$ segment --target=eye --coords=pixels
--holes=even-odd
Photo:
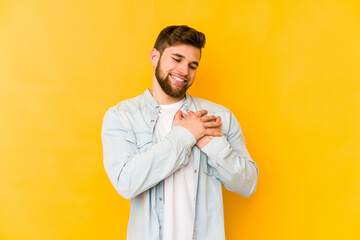
[[[197,66],[191,65],[189,67],[194,70],[197,69]]]
[[[178,62],[182,61],[180,59],[174,58],[173,59],[174,61]]]

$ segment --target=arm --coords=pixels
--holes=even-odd
[[[208,157],[208,164],[216,170],[219,179],[228,190],[239,194],[245,197],[250,197],[254,191],[255,191],[258,177],[258,170],[255,162],[253,162],[246,148],[244,137],[239,124],[234,115],[231,113],[227,140],[225,137],[215,137],[201,149]]]
[[[111,182],[122,197],[129,199],[134,198],[139,194],[154,186],[171,174],[183,165],[187,164],[188,158],[192,148],[196,142],[196,138],[188,130],[183,127],[178,126],[173,128],[163,140],[153,145],[148,151],[140,153],[135,144],[132,130],[125,128],[119,116],[114,108],[111,108],[105,115],[103,122],[102,135],[104,162],[105,169]]]
[[[195,144],[197,140],[205,135],[218,136],[222,134],[212,129],[207,129],[207,127],[219,126],[219,124],[213,123],[203,123],[199,118],[208,111],[205,110],[199,111],[198,115],[190,117],[186,120],[182,120],[180,111],[175,115],[174,124],[174,128],[168,133],[164,139],[153,145],[146,152],[141,152],[137,149],[133,131],[125,127],[115,109],[111,108],[105,115],[103,123],[102,136],[104,163],[105,169],[111,182],[122,197],[129,199],[134,198],[139,194],[154,186],[180,168],[188,163],[188,158],[192,148]],[[207,119],[217,118],[215,116],[207,116]]]

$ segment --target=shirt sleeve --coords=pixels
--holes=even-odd
[[[196,142],[196,138],[186,129],[177,125],[168,133],[164,139],[154,144],[145,152],[139,152],[133,139],[134,134],[131,129],[126,129],[115,109],[116,108],[110,108],[105,115],[103,122],[102,131],[103,157],[105,170],[111,182],[121,196],[127,199],[134,198],[139,194],[154,186],[178,169],[187,163],[192,148]]]
[[[246,147],[245,140],[239,124],[234,115],[231,113],[229,128],[229,132],[227,138],[225,136],[213,138],[208,144],[201,149],[208,157],[208,164],[216,170],[219,179],[227,189],[245,197],[250,197],[256,188],[258,177],[258,171],[256,163],[252,159]]]

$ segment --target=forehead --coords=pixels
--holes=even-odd
[[[178,44],[180,45],[176,45],[168,47],[164,50],[163,55],[180,55],[184,57],[186,59],[190,61],[194,61],[198,62],[200,59],[200,49],[197,48],[191,45],[183,44]]]

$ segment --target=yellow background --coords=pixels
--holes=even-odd
[[[0,0],[0,133],[0,239],[125,239],[130,202],[120,197],[111,185],[103,169],[100,133],[103,115],[107,109],[122,100],[141,94],[151,83],[150,51],[160,30],[168,25],[186,24],[206,33],[207,40],[195,83],[189,93],[224,105],[234,112],[242,126],[250,153],[258,165],[260,173],[258,188],[250,200],[224,190],[225,219],[227,239],[360,239],[360,108],[360,3],[351,0],[279,1],[197,1],[193,0],[175,1],[162,0],[142,1],[18,1]]]

